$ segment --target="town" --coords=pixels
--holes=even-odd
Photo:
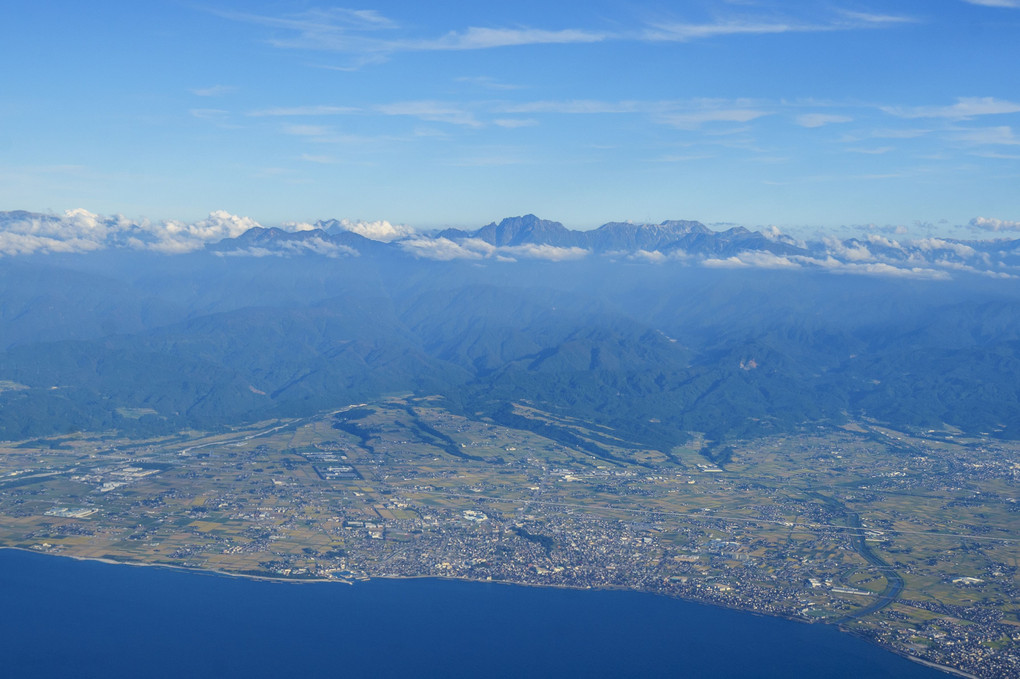
[[[609,453],[604,458],[535,433],[451,414],[432,399],[394,398],[298,420],[269,422],[226,433],[197,433],[144,441],[77,435],[0,446],[0,545],[60,554],[293,580],[322,579],[348,582],[377,577],[444,577],[540,586],[636,589],[805,621],[832,623],[902,654],[973,676],[1004,677],[1020,674],[1018,591],[1020,445],[948,431],[901,432],[868,421],[733,444],[728,462],[709,462],[698,437],[666,453],[635,448],[592,425],[515,404],[518,415],[568,428],[582,441],[597,438]]]

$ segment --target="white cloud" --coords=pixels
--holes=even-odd
[[[600,42],[610,37],[608,34],[577,29],[549,30],[527,28],[517,29],[471,27],[462,32],[452,31],[436,40],[423,40],[392,43],[392,48],[411,50],[469,50],[540,44],[567,44]]]
[[[444,162],[446,164],[459,167],[491,167],[498,166],[515,165],[529,162],[526,158],[522,157],[519,150],[511,149],[506,150],[498,150],[487,155],[477,155],[454,158]]]
[[[792,258],[773,254],[768,252],[746,251],[725,259],[709,258],[703,260],[702,265],[711,268],[747,268],[784,269],[793,269],[802,268],[800,264]]]
[[[340,161],[332,156],[318,154],[301,154],[298,159],[308,162],[320,164],[334,164]]]
[[[872,139],[911,139],[920,137],[930,133],[933,130],[927,129],[878,129],[862,134],[847,134],[841,135],[840,141],[846,143],[856,143]]]
[[[897,225],[887,225],[881,226],[871,223],[872,224],[855,225],[851,225],[850,228],[859,231],[867,232],[869,240],[875,232],[888,234],[899,235],[907,234],[909,230],[906,226],[901,224]],[[896,243],[890,240],[889,243]]]
[[[822,259],[803,257],[797,257],[806,264],[812,265],[834,273],[844,273],[866,275],[877,275],[914,278],[949,278],[948,274],[930,269],[925,269],[920,267],[904,268],[881,262],[864,263],[856,262],[845,262],[830,255]]]
[[[726,259],[710,258],[703,260],[702,265],[706,267],[715,268],[745,268],[751,266],[736,256],[732,256]]]
[[[952,278],[947,272],[921,267],[901,268],[882,262],[865,264],[853,262],[843,262],[829,256],[824,260],[811,259],[810,262],[835,273],[841,273],[888,276],[893,277],[944,280]]]
[[[519,114],[575,114],[579,115],[642,114],[650,115],[653,121],[683,129],[696,129],[708,123],[745,123],[764,116],[771,115],[770,111],[764,109],[760,103],[744,99],[727,100],[726,99],[700,99],[665,101],[647,101],[629,100],[615,101],[593,100],[547,100],[496,105],[495,110],[502,113]]]
[[[872,155],[880,155],[885,154],[894,150],[894,147],[890,146],[882,146],[884,147],[864,148],[849,148],[845,150],[848,152]]]
[[[969,225],[971,229],[981,230],[997,232],[1020,231],[1020,221],[1013,221],[981,217],[976,217],[970,220]]]
[[[191,90],[192,94],[203,97],[213,97],[220,96],[231,93],[237,90],[235,86],[217,85],[213,86],[204,88],[196,88]]]
[[[575,28],[553,30],[527,27],[502,28],[498,27],[469,27],[460,31],[450,31],[437,38],[396,38],[397,24],[377,12],[369,10],[351,10],[335,8],[328,10],[312,10],[284,17],[277,17],[238,12],[209,10],[223,18],[260,25],[290,33],[286,36],[270,38],[269,43],[277,47],[293,49],[330,51],[358,55],[360,65],[382,61],[388,55],[398,52],[472,50],[529,45],[591,43],[613,38],[612,34]]]
[[[978,145],[1020,145],[1020,139],[1013,132],[1012,128],[1008,126],[995,126],[997,127],[978,128],[974,128],[961,131],[956,134],[954,138],[958,141]]]
[[[65,210],[65,224],[76,226],[78,230],[88,233],[96,233],[104,230],[99,215],[80,208]]]
[[[803,127],[814,128],[823,126],[828,124],[852,122],[854,118],[844,115],[815,113],[798,115],[795,119],[798,125]]]
[[[120,215],[104,217],[80,208],[66,211],[63,216],[33,215],[17,221],[5,221],[0,232],[0,252],[7,254],[24,254],[32,252],[82,252],[120,246],[169,252],[185,252],[200,248],[207,242],[237,235],[258,224],[249,218],[237,217],[221,211],[212,213],[208,218],[191,224],[174,221],[152,223],[147,220],[132,221]]]
[[[793,258],[786,256],[782,256],[767,252],[747,252],[740,255],[743,261],[747,262],[753,266],[761,268],[776,269],[787,269],[800,268],[801,264]]]
[[[628,255],[627,254],[628,259],[641,261],[645,261],[651,263],[661,263],[667,261],[668,257],[660,251],[638,250]]]
[[[957,99],[955,104],[947,106],[898,107],[890,106],[880,107],[884,112],[903,118],[929,118],[968,119],[976,116],[1015,113],[1020,112],[1020,103],[1002,100],[991,97],[965,97]]]
[[[868,234],[867,238],[870,243],[891,249],[902,250],[902,247],[899,242],[878,234]]]
[[[576,247],[565,248],[542,244],[530,244],[498,247],[480,239],[468,238],[458,242],[442,237],[433,239],[419,238],[400,241],[399,245],[406,251],[419,257],[447,261],[457,259],[467,259],[471,260],[492,259],[499,261],[515,261],[522,258],[531,259],[541,259],[551,261],[563,261],[583,258],[591,253],[587,250]]]
[[[869,261],[875,258],[865,244],[858,242],[848,244],[834,237],[827,237],[822,240],[827,247],[830,255],[834,255],[842,260],[859,261]]]
[[[0,232],[0,255],[9,256],[24,255],[36,253],[85,252],[100,249],[104,246],[96,241],[78,238],[62,239],[46,236],[24,233]]]
[[[437,37],[424,37],[411,34],[411,27],[401,26],[376,11],[335,9],[311,10],[283,16],[271,16],[223,10],[207,10],[225,19],[259,25],[273,30],[268,42],[277,48],[326,51],[350,55],[350,64],[321,66],[337,70],[355,70],[368,64],[384,62],[394,54],[405,52],[478,50],[541,45],[580,45],[614,41],[646,42],[687,41],[720,37],[872,29],[878,29],[913,21],[910,17],[861,12],[837,11],[817,21],[733,18],[707,23],[664,22],[611,30],[571,27],[550,29],[527,26],[473,26],[449,31]]]
[[[713,158],[714,156],[707,154],[668,154],[650,160],[649,162],[664,163],[684,163],[691,162]]]
[[[522,89],[521,86],[507,83],[500,82],[494,78],[486,76],[467,76],[456,78],[456,82],[461,82],[475,85],[487,89],[504,91]]]
[[[970,154],[971,155],[984,158],[1010,160],[1020,160],[1020,155],[1016,154],[1009,154],[992,151],[983,151],[979,152],[975,151]]]
[[[799,25],[783,22],[727,21],[717,23],[701,24],[679,23],[662,23],[654,25],[645,32],[644,39],[651,41],[686,41],[732,35],[757,35],[832,30],[831,28],[819,25]]]
[[[359,37],[359,34],[369,34],[378,30],[395,28],[394,23],[374,10],[353,10],[341,8],[313,9],[284,17],[275,17],[239,12],[210,9],[208,11],[225,19],[260,25],[279,30],[291,31],[294,35],[288,38],[272,38],[269,43],[281,47],[351,51],[361,49],[369,49],[378,42]]]
[[[294,232],[311,231],[320,228],[313,224],[305,222],[284,222],[281,226],[281,228],[287,231]]]
[[[511,104],[502,106],[496,109],[504,113],[543,113],[566,114],[610,114],[643,112],[649,109],[661,108],[661,104],[654,104],[632,101],[611,102],[596,100],[546,100]]]
[[[458,259],[481,259],[483,255],[446,238],[420,238],[405,240],[399,243],[401,248],[417,257],[443,261],[448,261]]]
[[[862,29],[873,29],[906,23],[914,23],[916,19],[906,16],[846,11],[838,11],[839,17],[813,22],[805,22],[794,20],[760,20],[745,18],[724,20],[708,23],[663,22],[653,25],[642,34],[642,39],[652,41],[678,41],[682,42],[726,36],[769,35],[790,33],[823,32]]]
[[[947,251],[952,252],[958,256],[964,258],[972,258],[978,256],[977,250],[965,244],[948,241],[942,239],[930,237],[911,241],[912,246],[927,252],[942,251]]]
[[[329,242],[318,237],[305,240],[287,241],[278,241],[273,249],[254,247],[224,252],[217,252],[217,256],[235,256],[264,257],[269,256],[282,257],[309,254],[315,254],[337,259],[342,256],[360,256],[357,251],[349,247]]]
[[[148,233],[157,240],[149,245],[149,249],[170,253],[188,252],[202,248],[206,243],[218,241],[227,238],[235,238],[252,228],[260,226],[254,219],[234,215],[222,210],[211,212],[207,218],[190,224],[173,220],[163,222],[150,228]]]
[[[472,127],[480,127],[481,123],[477,121],[472,113],[454,105],[433,101],[411,101],[382,105],[377,107],[378,111],[386,115],[412,116],[431,122],[441,122]]]
[[[189,114],[196,118],[207,120],[221,120],[228,116],[229,112],[223,109],[203,108],[195,108],[189,110]]]
[[[720,99],[694,99],[681,101],[641,101],[631,100],[615,101],[593,100],[548,100],[496,105],[495,111],[512,114],[575,114],[579,115],[638,114],[649,114],[655,122],[683,129],[696,129],[707,123],[745,123],[772,113],[759,104],[745,99],[728,100]]]
[[[272,117],[340,115],[358,113],[362,110],[356,107],[327,105],[309,105],[311,106],[281,107],[257,110],[249,112],[246,115],[253,117]]]
[[[346,230],[376,241],[389,242],[415,235],[416,231],[410,226],[399,224],[395,225],[385,220],[371,221],[353,221],[343,218],[339,223],[340,227]]]
[[[315,137],[319,137],[331,135],[333,131],[331,127],[318,125],[296,125],[288,124],[283,127],[284,133],[296,136]]]
[[[839,10],[840,14],[852,20],[858,21],[867,24],[885,25],[908,23],[915,23],[918,21],[912,17],[892,15],[870,13],[845,10]]]
[[[497,119],[493,120],[494,124],[500,127],[511,129],[535,126],[539,124],[537,120],[533,119],[507,119]]]
[[[116,217],[111,220],[105,220],[98,215],[80,208],[65,211],[62,217],[43,215],[33,215],[21,220],[5,223],[3,227],[4,234],[11,237],[9,243],[19,242],[19,247],[51,250],[58,247],[58,243],[75,244],[64,251],[72,251],[96,249],[113,233],[119,230],[120,218]],[[27,238],[13,238],[20,235]]]
[[[681,252],[643,251],[607,253],[608,258],[659,263],[672,260],[714,268],[796,269],[813,267],[839,273],[941,279],[956,271],[1002,276],[1002,261],[993,253],[981,252],[970,244],[929,237],[900,243],[876,232],[882,230],[872,225],[860,227],[870,232],[859,240],[843,241],[833,237],[823,239],[824,250],[818,254],[780,255],[763,251],[745,251],[728,258],[694,256]],[[256,220],[220,210],[196,222],[131,220],[119,215],[108,217],[76,208],[58,216],[21,213],[0,213],[0,256],[55,252],[85,252],[113,247],[149,250],[171,254],[193,252],[212,242],[237,237],[260,224]],[[345,220],[338,222],[338,227],[380,242],[394,242],[406,252],[424,259],[505,262],[533,259],[555,262],[586,258],[592,252],[578,247],[567,248],[538,244],[498,247],[477,238],[458,240],[420,236],[410,226],[383,221]],[[358,256],[356,251],[310,234],[303,239],[281,239],[271,248],[251,248],[229,254],[254,257],[299,255],[307,252],[329,257]],[[975,216],[970,222],[971,230],[1020,233],[1020,222]],[[761,233],[773,241],[794,243],[776,227],[765,227]],[[309,231],[318,227],[307,222],[287,222],[281,228],[291,232]],[[800,245],[810,251],[814,246],[805,243]]]
[[[682,129],[695,129],[706,123],[719,122],[747,122],[768,115],[768,111],[738,108],[730,109],[716,109],[679,113],[661,114],[657,117],[657,121]]]
[[[1020,0],[964,0],[964,2],[975,5],[1002,8],[1020,8]]]
[[[467,238],[460,241],[461,245],[469,250],[485,256],[490,256],[496,253],[497,247],[479,238]]]
[[[588,255],[590,251],[577,247],[560,247],[544,244],[528,244],[526,245],[501,247],[496,249],[497,254],[506,256],[554,261],[561,261],[581,259]]]
[[[1005,272],[982,269],[962,263],[943,260],[932,261],[932,265],[945,269],[964,272],[999,279],[1015,279],[1019,277]]]
[[[218,210],[210,213],[208,217],[195,223],[189,224],[173,221],[166,222],[164,227],[167,232],[176,235],[185,235],[189,237],[208,241],[236,237],[253,228],[261,226],[258,222],[251,218],[235,215],[223,210]]]

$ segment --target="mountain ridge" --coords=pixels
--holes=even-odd
[[[329,258],[374,257],[406,260],[514,262],[527,259],[558,261],[588,257],[647,263],[676,262],[685,265],[724,268],[809,269],[832,273],[941,279],[970,274],[1001,278],[1020,278],[1020,240],[1005,238],[982,240],[931,236],[897,241],[880,233],[865,233],[845,238],[825,237],[802,241],[773,229],[753,230],[738,225],[717,231],[696,220],[668,220],[658,223],[609,222],[590,230],[574,230],[531,213],[502,219],[473,230],[449,228],[434,232],[418,232],[405,225],[331,219],[266,228],[251,219],[218,211],[195,223],[134,221],[118,215],[106,218],[83,210],[70,210],[60,216],[17,210],[0,213],[0,257],[130,250],[172,255],[201,251],[217,256],[321,256]]]

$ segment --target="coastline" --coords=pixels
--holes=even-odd
[[[294,578],[225,571],[217,569],[138,561],[122,561],[101,557],[88,557],[70,554],[41,551],[23,547],[0,546],[0,550],[10,550],[46,556],[69,558],[78,561],[147,568],[161,568],[195,574],[218,576],[292,585],[327,583],[345,584],[351,586],[373,579],[384,580],[432,580],[489,584],[540,589],[558,589],[578,591],[616,591],[640,593],[754,615],[763,618],[774,618],[809,625],[818,624],[807,619],[778,615],[772,615],[733,605],[690,597],[681,597],[658,592],[621,586],[587,587],[569,585],[516,582],[501,580],[481,580],[463,577],[436,575],[377,575],[355,580],[316,577],[304,578]],[[959,669],[932,662],[901,652],[896,648],[877,643],[872,639],[841,624],[835,626],[841,634],[846,634],[883,650],[936,670],[967,679],[980,679],[978,677]]]
[[[968,679],[980,679],[975,675],[970,674],[958,669],[949,667],[904,654],[898,654],[920,664],[955,675],[967,678]]]
[[[258,580],[286,584],[335,583],[354,585],[353,581],[337,578],[307,578],[303,579],[260,575],[250,573],[232,572],[209,568],[184,566],[172,564],[156,563],[137,561],[122,561],[101,557],[88,557],[64,553],[39,551],[30,548],[7,546],[0,546],[0,550],[10,550],[46,556],[69,558],[77,561],[102,563],[106,564],[148,568],[160,568],[181,571],[196,574],[223,576],[233,578]]]

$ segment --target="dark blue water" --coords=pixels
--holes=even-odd
[[[632,592],[559,590],[434,580],[373,581],[352,586],[335,583],[286,584],[172,570],[103,564],[0,549],[0,675],[7,677],[560,677],[940,677],[946,676],[826,627],[802,624]]]

